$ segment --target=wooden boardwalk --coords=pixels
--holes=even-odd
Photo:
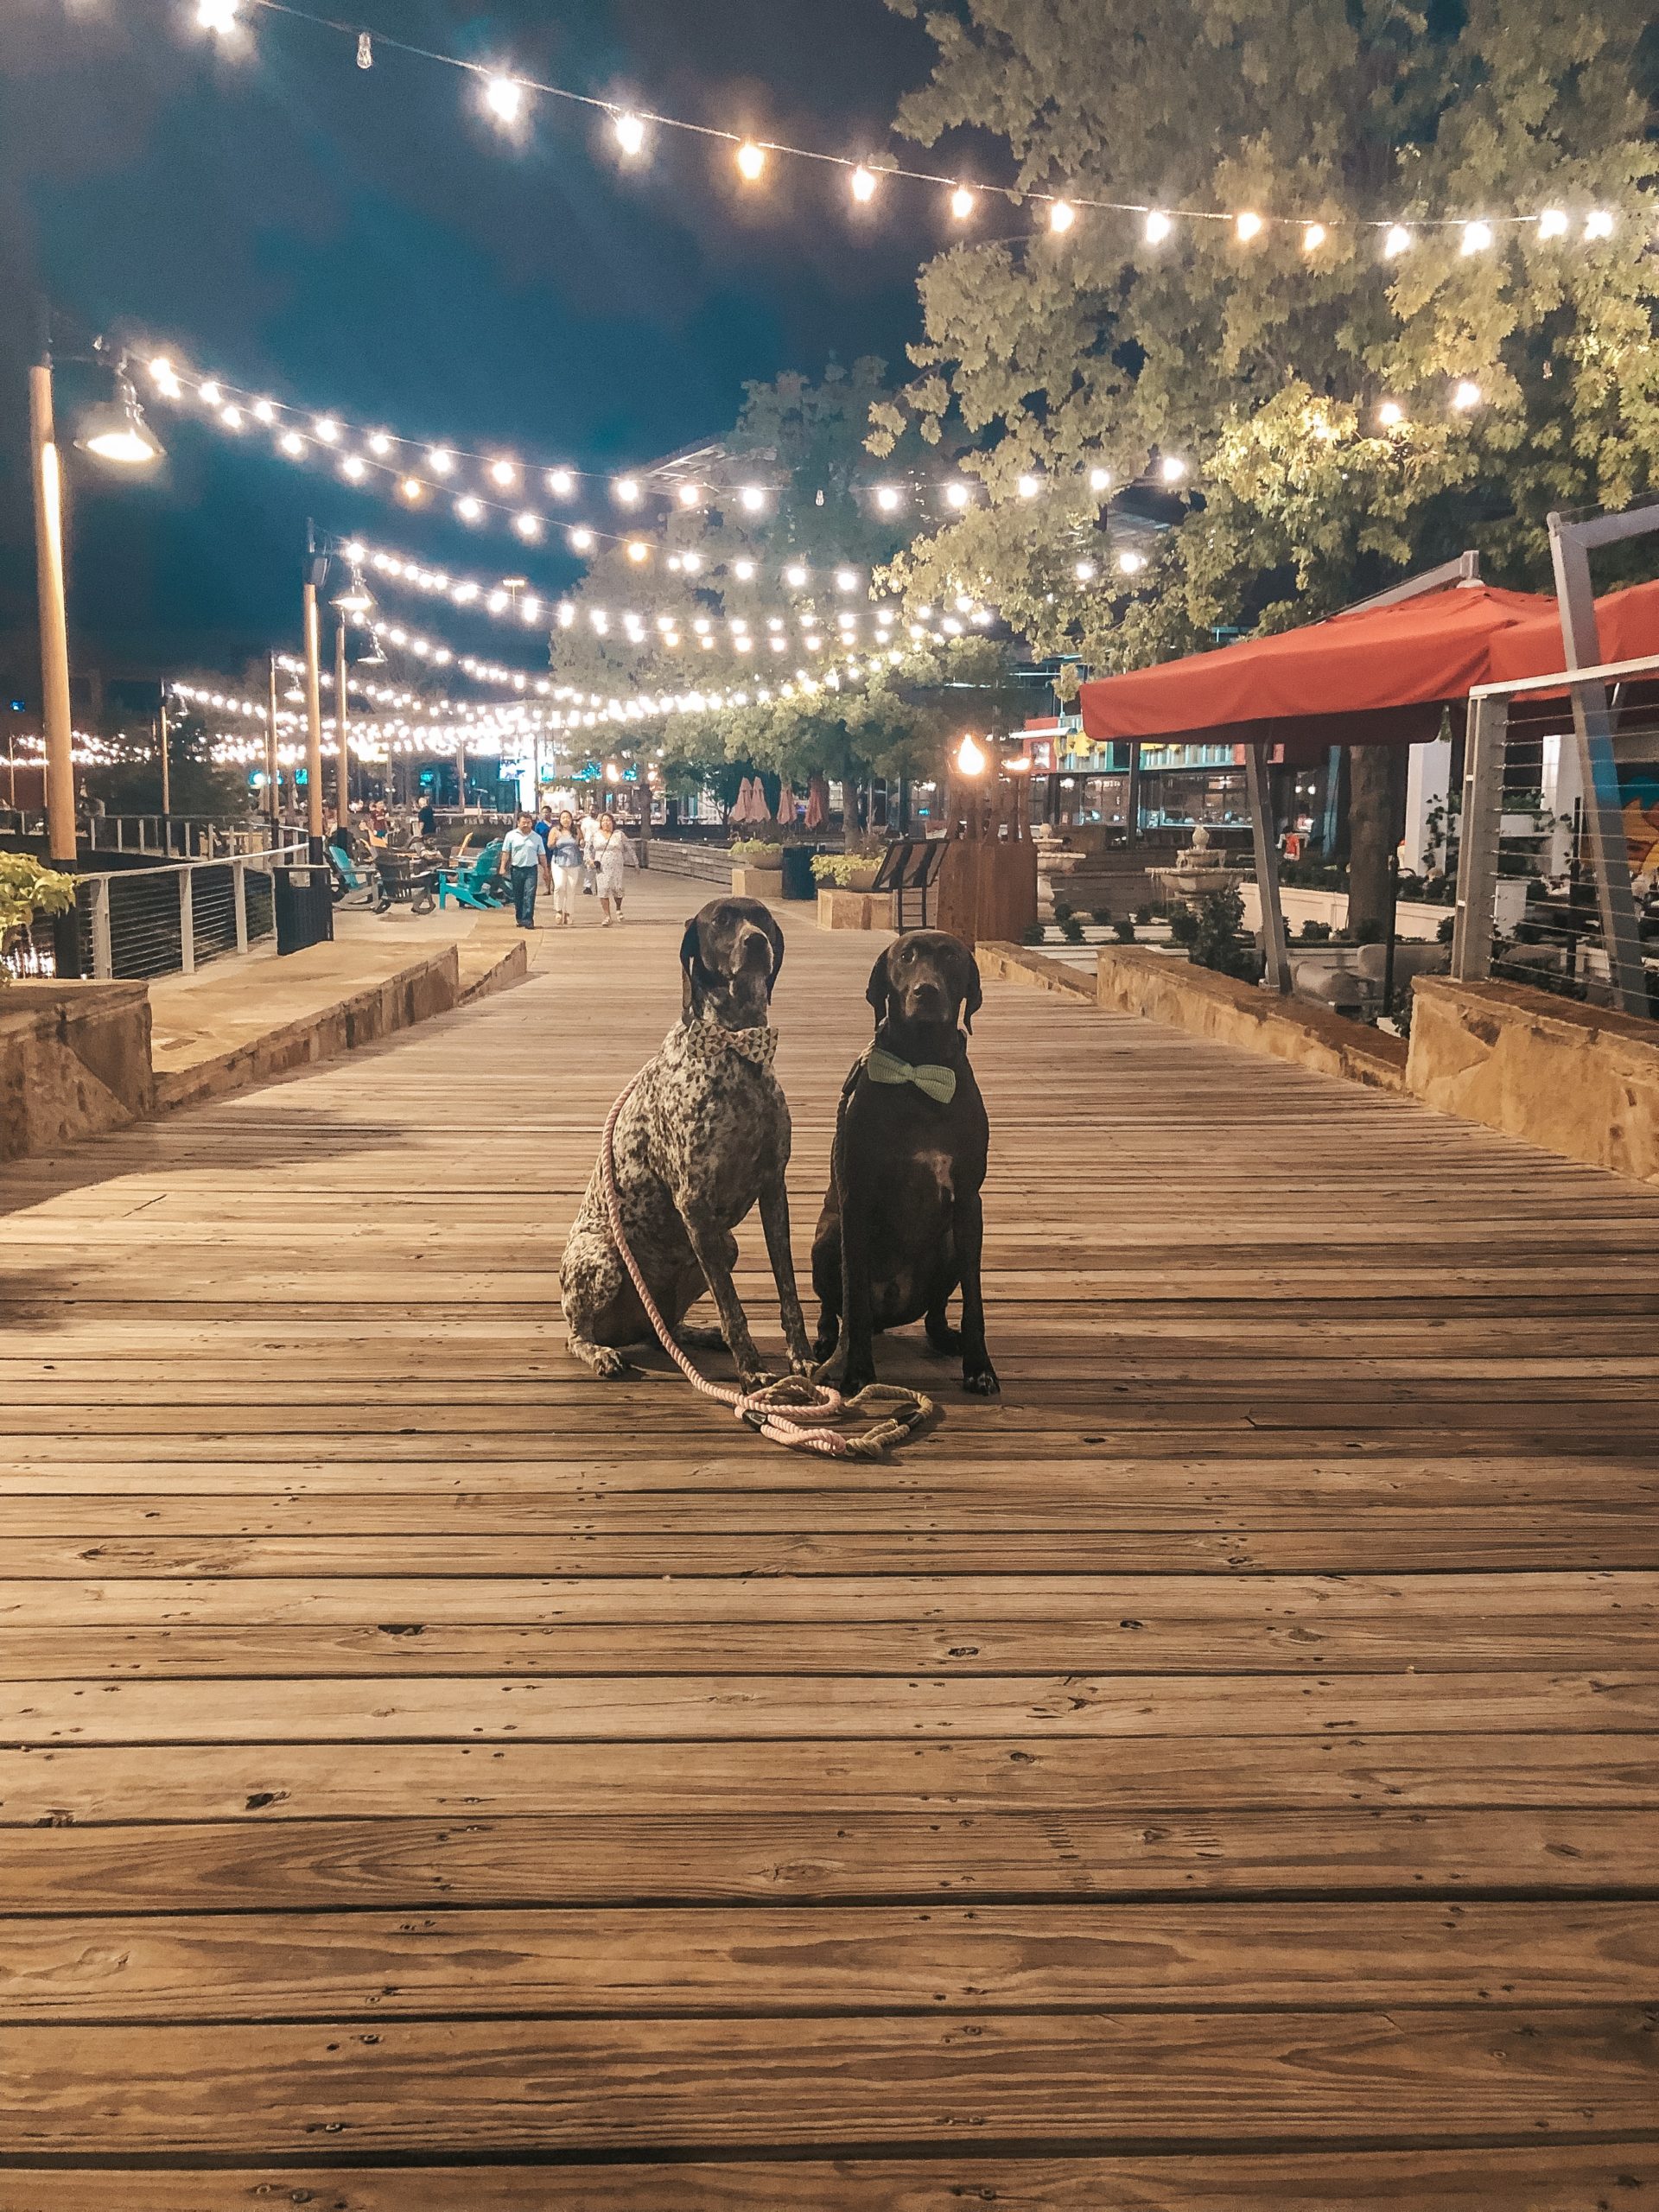
[[[626,930],[548,941],[529,985],[328,1071],[138,1132],[0,1181],[0,2212],[956,2212],[977,2204],[1084,2212],[1581,2212],[1659,2205],[1659,1196],[1393,1101],[1012,986],[989,990],[974,1056],[994,1114],[987,1279],[1001,1399],[970,1402],[910,1334],[887,1344],[885,1372],[945,1388],[944,1425],[887,1467],[849,1469],[779,1455],[692,1397],[659,1360],[635,1383],[601,1386],[564,1355],[554,1268],[606,1106],[677,1012],[677,928],[698,892],[653,881]],[[866,1035],[869,940],[823,937],[791,916],[779,1064],[797,1113],[796,1242],[809,1243],[840,1078]],[[763,1343],[778,1340],[751,1235],[744,1287]]]

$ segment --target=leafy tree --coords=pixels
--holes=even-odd
[[[1241,245],[1228,222],[1177,218],[1166,240],[1148,244],[1140,216],[1084,210],[1069,235],[959,245],[924,269],[918,373],[899,403],[877,410],[877,448],[902,432],[963,448],[990,498],[903,563],[906,581],[926,596],[959,582],[993,599],[1041,652],[1074,652],[1109,671],[1206,647],[1220,630],[1274,629],[1315,617],[1474,545],[1491,581],[1548,588],[1544,519],[1550,508],[1622,504],[1656,487],[1659,400],[1649,365],[1657,294],[1645,196],[1659,176],[1659,147],[1647,132],[1656,41],[1641,9],[1593,10],[1545,0],[963,0],[925,17],[938,53],[931,81],[905,100],[899,125],[925,145],[964,125],[1006,143],[1020,187],[1172,208],[1248,209],[1325,223],[1329,238],[1311,253],[1293,222]],[[1085,487],[1091,465],[1144,488],[1151,459],[1174,454],[1190,464],[1192,489],[1165,514],[1176,524],[1133,586],[1111,567],[1114,512]],[[1412,249],[1384,263],[1378,232],[1344,226],[1356,217],[1417,221]],[[1565,238],[1497,219],[1548,207],[1568,214]],[[1491,219],[1495,245],[1464,254],[1463,217]],[[1052,486],[1040,500],[1012,497],[1015,474],[1036,469]],[[1158,493],[1128,489],[1116,510],[1158,513]],[[1589,209],[1616,211],[1611,237],[1585,239]],[[1479,386],[1481,404],[1459,412],[1449,403],[1460,379]],[[1385,397],[1406,410],[1396,429],[1378,421]]]

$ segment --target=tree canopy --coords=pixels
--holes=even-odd
[[[963,127],[991,133],[1008,149],[1020,187],[1173,209],[1252,210],[1324,223],[1328,237],[1311,252],[1294,223],[1240,243],[1230,223],[1177,217],[1166,238],[1149,243],[1141,216],[1085,209],[1069,234],[961,244],[925,267],[917,375],[898,403],[876,406],[877,451],[900,435],[946,442],[988,486],[986,501],[899,563],[902,576],[923,595],[959,584],[992,597],[1039,652],[1078,651],[1100,667],[1129,666],[1210,643],[1219,631],[1302,620],[1474,545],[1492,580],[1537,585],[1548,575],[1544,519],[1550,508],[1621,504],[1654,488],[1659,412],[1649,364],[1656,289],[1647,200],[1659,168],[1647,121],[1654,41],[1641,9],[1588,10],[1562,0],[960,0],[925,16],[938,53],[931,80],[902,104],[899,129],[926,146]],[[1113,537],[1138,504],[1158,518],[1155,495],[1088,492],[1091,466],[1133,487],[1159,455],[1179,455],[1191,476],[1146,571],[1130,582],[1113,565]],[[1350,217],[1396,219],[1413,230],[1410,250],[1385,261],[1379,232],[1344,226]],[[1569,217],[1564,237],[1498,219],[1549,207]],[[1494,244],[1465,253],[1462,219],[1491,220]],[[1019,472],[1041,471],[1050,489],[1035,501],[1011,496]],[[1598,207],[1616,216],[1611,236],[1586,239],[1584,219]],[[1462,380],[1478,387],[1478,404],[1452,404]],[[1394,429],[1378,420],[1385,398],[1404,413]]]

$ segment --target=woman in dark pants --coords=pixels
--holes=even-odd
[[[509,832],[504,842],[502,862],[512,887],[517,922],[521,929],[533,929],[537,883],[549,875],[545,850],[540,839],[534,834],[533,817],[528,813],[520,813],[515,830]]]

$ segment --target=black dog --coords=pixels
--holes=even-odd
[[[981,1192],[987,1168],[989,1124],[957,1020],[969,1031],[982,999],[978,967],[966,946],[942,931],[921,931],[902,937],[876,961],[867,993],[877,1017],[875,1043],[849,1075],[838,1111],[831,1179],[813,1246],[813,1277],[822,1309],[815,1352],[825,1361],[845,1332],[843,1388],[849,1393],[875,1380],[872,1335],[879,1331],[924,1319],[928,1340],[940,1353],[962,1354],[965,1389],[988,1395],[1001,1389],[986,1347],[982,1281],[982,1217]],[[962,1330],[949,1325],[945,1304],[961,1287]]]

